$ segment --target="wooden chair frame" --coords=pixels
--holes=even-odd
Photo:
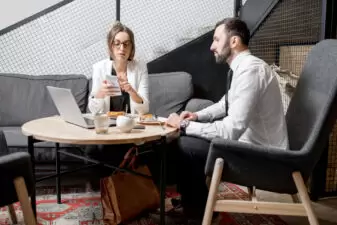
[[[20,202],[25,224],[28,225],[36,225],[36,219],[33,213],[30,202],[25,182],[23,177],[19,177],[14,180],[14,184],[18,198],[19,202]],[[8,206],[8,211],[11,218],[13,224],[17,224],[17,218],[13,204]]]
[[[248,188],[248,192],[250,201],[238,200],[218,200],[216,199],[218,187],[220,183],[222,175],[224,164],[224,160],[219,157],[216,161],[210,185],[209,193],[205,211],[203,220],[202,225],[210,225],[212,220],[212,216],[214,211],[219,212],[237,212],[241,213],[264,214],[286,215],[299,216],[307,216],[309,221],[310,225],[319,225],[316,215],[314,213],[308,193],[304,182],[301,173],[297,171],[293,172],[292,175],[294,181],[298,192],[299,199],[297,195],[298,194],[292,195],[293,203],[265,202],[259,202],[256,197],[255,187]]]

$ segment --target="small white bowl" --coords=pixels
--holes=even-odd
[[[124,133],[128,133],[134,128],[135,124],[135,123],[134,119],[127,116],[118,116],[116,120],[116,126],[120,131]]]

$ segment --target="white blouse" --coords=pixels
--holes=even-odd
[[[130,110],[132,114],[145,114],[149,112],[149,93],[148,74],[146,64],[143,64],[138,61],[134,60],[132,61],[128,61],[127,68],[127,77],[128,81],[133,88],[137,91],[138,95],[142,98],[143,102],[140,104],[133,101],[130,96]],[[106,78],[106,75],[111,75],[112,67],[115,62],[109,59],[105,59],[98,62],[93,65],[92,88],[89,98],[88,108],[93,114],[100,112],[105,113],[110,110],[110,96],[107,96],[103,99],[94,98],[100,89],[103,82]]]

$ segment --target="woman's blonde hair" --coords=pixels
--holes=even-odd
[[[135,53],[135,46],[134,35],[132,31],[126,26],[119,22],[116,22],[112,27],[108,33],[107,37],[107,41],[109,52],[109,54],[111,58],[113,57],[113,53],[112,48],[115,37],[119,32],[125,32],[129,35],[132,49],[131,50],[128,60],[133,60]]]

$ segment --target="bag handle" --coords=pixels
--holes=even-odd
[[[138,149],[135,145],[134,147],[130,148],[124,156],[124,158],[122,162],[120,164],[118,168],[124,168],[127,163],[128,161],[129,163],[128,167],[134,167],[135,159],[136,161],[136,156],[138,156]],[[114,171],[114,172],[115,173],[117,170]]]
[[[137,158],[138,153],[137,151],[136,155],[133,156],[128,166],[128,168],[133,168],[131,169],[135,170],[135,162]]]

